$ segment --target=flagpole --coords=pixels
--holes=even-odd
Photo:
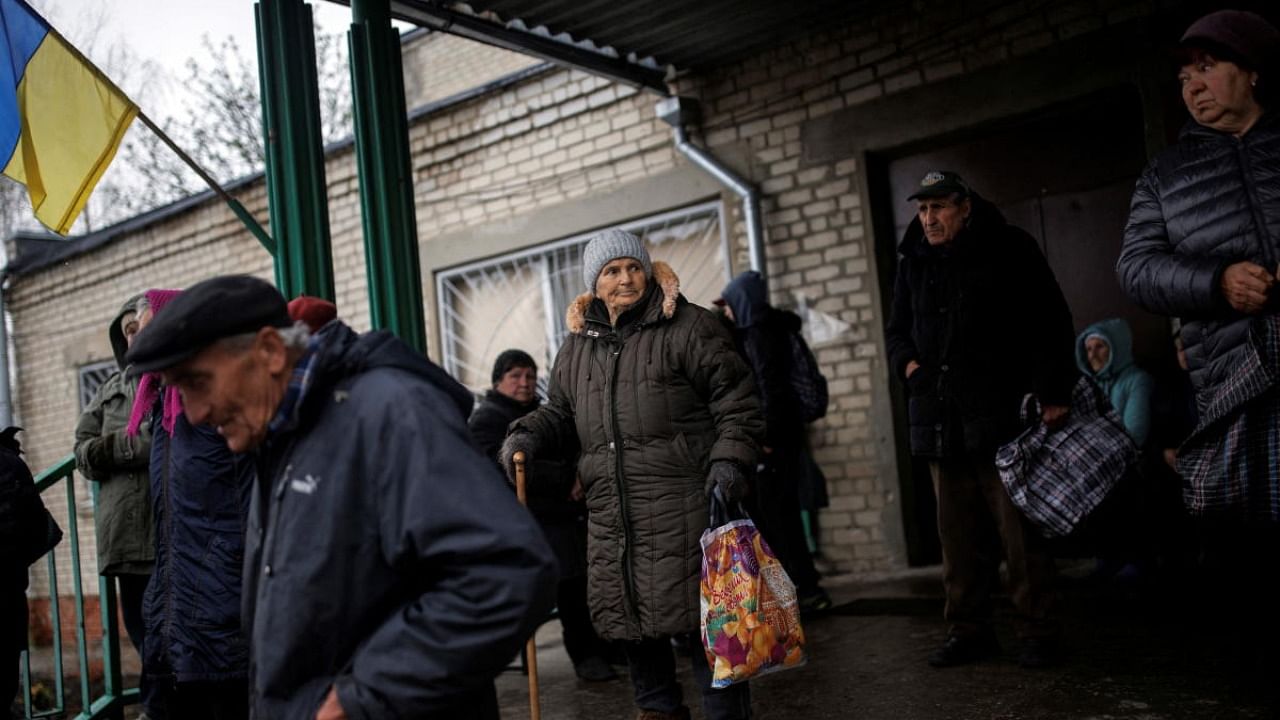
[[[153,132],[189,167],[212,189],[214,193],[228,205],[233,212],[273,257],[276,253],[276,243],[241,203],[230,195],[162,130],[143,112],[139,109],[136,117]]]

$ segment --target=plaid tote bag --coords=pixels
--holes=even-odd
[[[1138,449],[1100,389],[1091,379],[1082,377],[1073,389],[1071,409],[1064,427],[1052,430],[1039,420],[1039,404],[1031,394],[1023,400],[1022,420],[1030,426],[1016,438],[997,450],[995,465],[1014,504],[1048,537],[1066,536],[1100,504],[1121,479],[1138,462]]]

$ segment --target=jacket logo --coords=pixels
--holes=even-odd
[[[321,479],[308,474],[302,479],[292,479],[290,482],[290,489],[296,492],[308,495],[313,494]]]

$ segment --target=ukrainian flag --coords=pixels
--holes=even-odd
[[[138,111],[135,104],[21,0],[0,0],[0,162],[4,162],[2,173],[26,185],[36,216],[46,225],[61,234],[67,234],[113,158],[126,131]]]

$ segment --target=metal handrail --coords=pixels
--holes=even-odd
[[[68,513],[66,538],[70,543],[76,622],[77,651],[80,674],[81,711],[74,720],[97,720],[101,718],[121,717],[123,706],[139,702],[139,691],[135,689],[124,690],[121,669],[115,585],[110,577],[99,576],[100,611],[102,615],[104,694],[96,698],[92,697],[81,568],[74,476],[76,466],[74,455],[68,455],[35,477],[36,490],[42,494],[65,480]],[[29,652],[23,651],[21,662],[25,720],[65,716],[64,669],[56,552],[50,551],[46,557],[50,590],[50,610],[54,636],[55,690],[57,697],[55,707],[36,712],[32,706]],[[95,519],[97,511],[98,483],[92,483]]]

